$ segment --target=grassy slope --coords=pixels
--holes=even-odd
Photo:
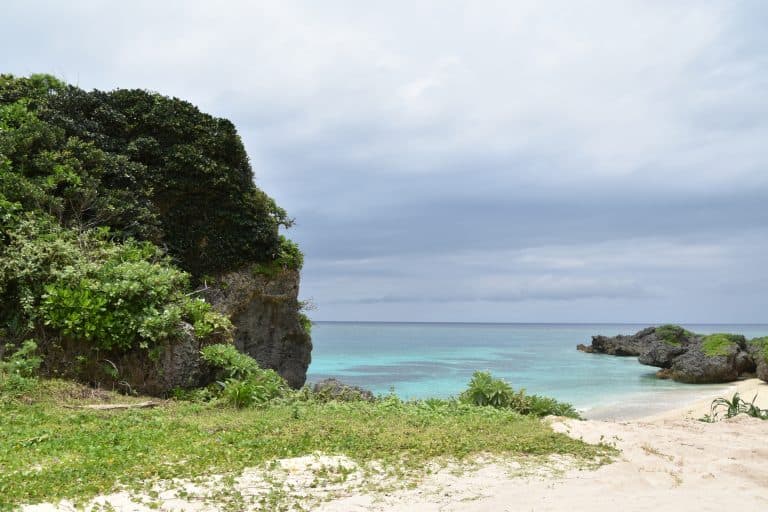
[[[16,505],[68,498],[83,499],[114,489],[119,483],[137,489],[149,480],[235,472],[270,460],[313,453],[345,454],[361,462],[377,460],[408,469],[417,469],[429,460],[441,457],[461,457],[478,453],[525,455],[569,454],[585,461],[612,455],[611,448],[589,445],[554,432],[541,420],[487,407],[466,406],[437,401],[430,405],[386,399],[376,403],[324,403],[306,402],[272,405],[266,408],[241,410],[182,402],[168,402],[157,408],[111,411],[69,409],[61,406],[81,392],[74,385],[55,381],[44,383],[34,399],[0,406],[0,510]],[[103,397],[112,400],[127,401],[126,397]]]

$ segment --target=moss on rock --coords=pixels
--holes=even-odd
[[[666,324],[660,326],[655,329],[655,333],[657,337],[666,343],[673,346],[682,346],[682,340],[687,337],[694,337],[693,333],[678,325],[670,324]]]
[[[734,349],[743,344],[744,340],[744,336],[724,333],[716,333],[703,337],[702,350],[704,354],[710,357],[727,356],[731,354]]]

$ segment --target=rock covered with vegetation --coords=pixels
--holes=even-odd
[[[252,171],[240,138],[231,122],[201,112],[188,102],[143,90],[85,91],[43,74],[22,79],[0,75],[0,357],[7,357],[29,340],[37,346],[44,374],[77,378],[88,382],[150,393],[164,393],[174,387],[200,384],[206,373],[198,353],[207,344],[229,341],[239,333],[224,311],[214,309],[196,289],[216,276],[259,265],[274,270],[270,277],[296,289],[300,264],[299,250],[278,232],[292,223],[283,209],[254,185]],[[274,315],[287,315],[289,323],[304,327],[295,299]],[[297,346],[310,347],[307,334]],[[298,385],[298,371],[290,380]]]
[[[768,336],[764,337],[752,339],[748,343],[748,349],[751,356],[755,363],[757,377],[764,381],[768,382]]]
[[[707,335],[697,335],[677,325],[664,325],[656,327],[649,327],[629,336],[619,335],[614,337],[594,336],[591,346],[580,345],[576,347],[583,352],[631,356],[639,356],[640,363],[661,368],[658,375],[663,378],[671,378],[679,382],[694,383],[716,383],[733,381],[744,375],[752,375],[757,369],[757,376],[762,379],[768,381],[768,351],[762,351],[764,337],[749,342],[741,335],[719,333]]]
[[[299,283],[299,274],[290,261],[291,252],[283,252],[281,257],[268,265],[258,264],[221,275],[204,293],[206,298],[213,306],[215,310],[230,318],[234,328],[234,343],[239,350],[255,359],[261,367],[275,369],[293,388],[299,388],[304,384],[308,367],[311,361],[312,344],[310,334],[311,325],[307,317],[300,311],[304,305],[298,301]]]
[[[376,398],[371,391],[358,386],[346,384],[335,378],[327,378],[315,383],[312,389],[314,394],[319,398],[325,400],[351,401],[358,400],[372,401]]]

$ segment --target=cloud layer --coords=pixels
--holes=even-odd
[[[302,294],[318,304],[317,319],[504,321],[622,321],[767,322],[765,251],[768,245],[768,103],[763,99],[768,81],[768,37],[762,26],[768,7],[763,1],[646,1],[390,2],[375,5],[351,2],[133,2],[121,5],[93,0],[68,2],[6,1],[0,25],[1,69],[12,73],[51,72],[87,88],[143,87],[190,99],[205,110],[233,119],[243,136],[259,183],[298,219],[292,234],[307,252]]]

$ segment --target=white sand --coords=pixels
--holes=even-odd
[[[622,511],[721,511],[725,510],[754,511],[768,510],[768,422],[744,416],[711,424],[696,420],[709,412],[712,396],[686,407],[637,421],[618,422],[553,419],[553,429],[593,443],[604,442],[615,444],[622,452],[617,461],[593,471],[570,470],[559,476],[511,477],[503,466],[489,465],[475,473],[456,477],[442,473],[428,479],[422,489],[397,493],[382,498],[369,495],[353,496],[323,505],[316,510],[326,512],[380,511],[404,512],[491,511]],[[755,378],[734,385],[729,391],[738,391],[749,400],[757,393],[760,407],[768,408],[768,385]],[[424,493],[427,488],[440,489],[434,493]]]
[[[567,460],[554,458],[545,467],[527,468],[512,461],[488,460],[477,467],[460,472],[443,469],[426,478],[415,488],[382,493],[368,490],[381,476],[364,475],[346,458],[320,456],[283,460],[269,474],[262,470],[247,471],[233,485],[245,500],[234,508],[245,509],[278,510],[278,504],[270,505],[267,498],[278,495],[282,503],[300,503],[308,510],[328,512],[389,511],[395,512],[500,511],[622,511],[720,511],[733,509],[743,512],[768,510],[768,422],[743,416],[715,423],[704,423],[696,420],[710,411],[711,396],[680,409],[635,421],[578,421],[560,418],[550,419],[555,430],[592,443],[603,442],[613,444],[622,451],[616,461],[595,470],[580,470]],[[148,511],[157,506],[162,510],[220,510],[225,507],[224,499],[217,497],[218,482],[210,480],[202,483],[178,482],[173,490],[161,490],[158,498],[137,500],[126,492],[98,497],[92,504],[105,505],[120,511]],[[726,395],[722,391],[715,396],[729,396],[737,390],[749,401],[757,393],[760,407],[768,409],[768,385],[752,378],[731,387]],[[68,510],[71,504],[27,506],[26,511]],[[179,487],[190,493],[179,495]],[[350,472],[346,478],[336,478]]]

